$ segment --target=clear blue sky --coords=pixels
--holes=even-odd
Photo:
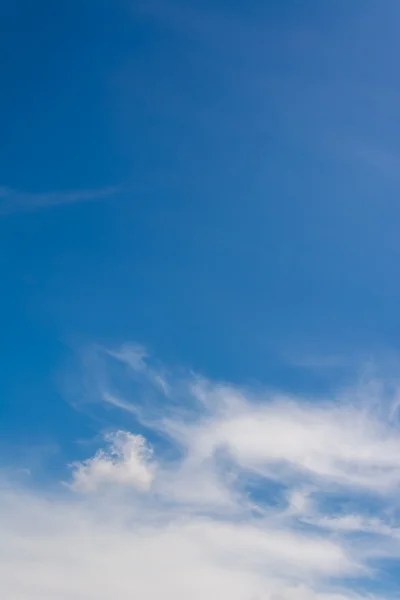
[[[123,415],[99,408],[93,398],[104,385],[92,381],[104,367],[92,369],[94,346],[115,349],[134,341],[172,370],[200,372],[209,378],[258,391],[266,387],[316,397],[353,384],[366,364],[392,385],[397,369],[400,332],[399,310],[400,218],[400,86],[398,70],[400,7],[396,1],[229,0],[71,0],[51,1],[0,0],[0,309],[0,462],[4,467],[29,466],[44,486],[64,464],[87,455],[80,442],[114,427],[130,428]],[[387,589],[398,586],[386,565]]]

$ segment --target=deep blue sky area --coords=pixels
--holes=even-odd
[[[399,307],[400,140],[398,52],[399,5],[395,2],[301,0],[238,2],[92,0],[44,1],[0,0],[0,272],[1,436],[15,440],[68,442],[86,433],[85,416],[73,413],[65,399],[62,371],[78,347],[93,342],[115,345],[132,339],[144,344],[167,364],[185,365],[215,378],[244,383],[251,381],[312,392],[332,376],[332,369],[398,350],[400,332]],[[101,190],[117,186],[117,192],[101,197]]]

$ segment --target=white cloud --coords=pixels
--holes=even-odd
[[[302,471],[306,475],[326,478],[333,482],[375,488],[396,487],[400,482],[400,437],[376,421],[347,408],[302,406],[291,403],[279,402],[262,408],[246,405],[236,414],[223,416],[214,423],[197,432],[197,446],[202,454],[210,452],[217,446],[226,446],[237,461],[246,467],[273,472],[280,472],[283,466]]]
[[[250,600],[257,597],[261,600],[315,598],[321,599],[325,596],[311,591],[312,582],[326,576],[338,576],[357,572],[356,566],[339,543],[288,531],[278,531],[262,522],[237,522],[176,511],[153,498],[143,501],[134,497],[125,500],[107,497],[107,503],[92,499],[80,501],[48,499],[20,493],[1,500],[0,524],[2,532],[0,543],[0,584],[10,600],[99,600],[112,598],[129,599],[136,597],[157,600],[161,597],[173,600],[202,599]]]
[[[224,449],[243,468],[288,481],[296,475],[311,481],[324,481],[330,484],[365,488],[371,491],[395,490],[400,483],[400,431],[370,407],[370,398],[366,397],[364,405],[360,402],[359,391],[354,391],[355,401],[351,404],[351,398],[320,402],[302,399],[288,398],[267,394],[255,397],[249,392],[235,390],[226,386],[216,386],[194,391],[202,399],[207,394],[207,416],[190,423],[167,422],[164,426],[170,435],[188,447],[192,460],[201,461],[211,456],[220,449]]]
[[[9,600],[62,600],[155,599],[187,600],[363,600],[374,598],[361,590],[376,573],[375,558],[400,556],[398,524],[386,516],[396,505],[392,491],[398,483],[399,443],[397,428],[377,412],[366,410],[358,401],[345,406],[340,401],[306,403],[299,399],[288,399],[212,383],[192,375],[180,380],[148,366],[145,357],[125,351],[105,352],[111,361],[117,360],[142,374],[140,385],[153,386],[154,406],[147,402],[136,409],[129,398],[119,399],[114,389],[102,390],[116,401],[107,405],[144,419],[149,439],[122,430],[106,437],[104,447],[84,462],[74,463],[70,485],[56,490],[25,490],[5,482],[0,491],[0,587]],[[369,515],[358,491],[363,490],[377,497],[383,506],[382,514]],[[332,490],[339,491],[346,501],[334,509],[325,501]],[[157,380],[158,374],[166,381],[168,393],[162,400],[154,395],[164,393]],[[273,496],[277,484],[283,492]]]
[[[141,345],[137,344],[126,344],[117,350],[106,350],[107,353],[112,357],[124,363],[129,367],[135,371],[144,371],[147,369],[146,360],[148,357],[148,353],[146,349]]]
[[[288,495],[288,513],[292,515],[300,515],[309,514],[314,508],[311,497],[310,498],[311,490],[309,489],[295,489],[291,489]]]
[[[153,479],[155,466],[151,461],[151,453],[143,437],[120,431],[114,434],[105,436],[110,445],[108,453],[99,450],[94,457],[83,462],[74,464],[73,480],[71,486],[76,491],[87,493],[93,492],[108,484],[120,484],[134,487],[144,490],[148,490]]]

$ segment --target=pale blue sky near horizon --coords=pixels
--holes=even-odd
[[[400,7],[394,0],[320,2],[316,0],[226,1],[37,0],[0,1],[0,267],[2,286],[0,298],[0,434],[1,464],[23,463],[26,449],[44,448],[62,458],[49,459],[51,472],[82,453],[76,442],[94,436],[97,426],[90,411],[74,409],[82,354],[91,343],[114,348],[130,341],[141,344],[167,365],[203,373],[209,378],[257,388],[265,386],[313,396],[347,385],[365,369],[374,368],[396,380],[400,342],[400,280],[400,84],[398,71]]]

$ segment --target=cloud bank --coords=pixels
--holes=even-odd
[[[177,374],[154,362],[141,347],[128,345],[117,349],[95,349],[91,368],[101,367],[102,378],[91,378],[94,399],[126,419],[127,428],[105,433],[103,443],[93,456],[71,465],[69,479],[47,488],[17,486],[4,478],[0,490],[0,585],[9,600],[96,600],[117,599],[226,600],[339,600],[389,598],[376,584],[385,572],[385,561],[399,559],[400,539],[397,492],[400,481],[400,437],[391,394],[378,384],[357,387],[333,398],[309,400],[274,392],[246,389],[207,380],[192,373]]]

